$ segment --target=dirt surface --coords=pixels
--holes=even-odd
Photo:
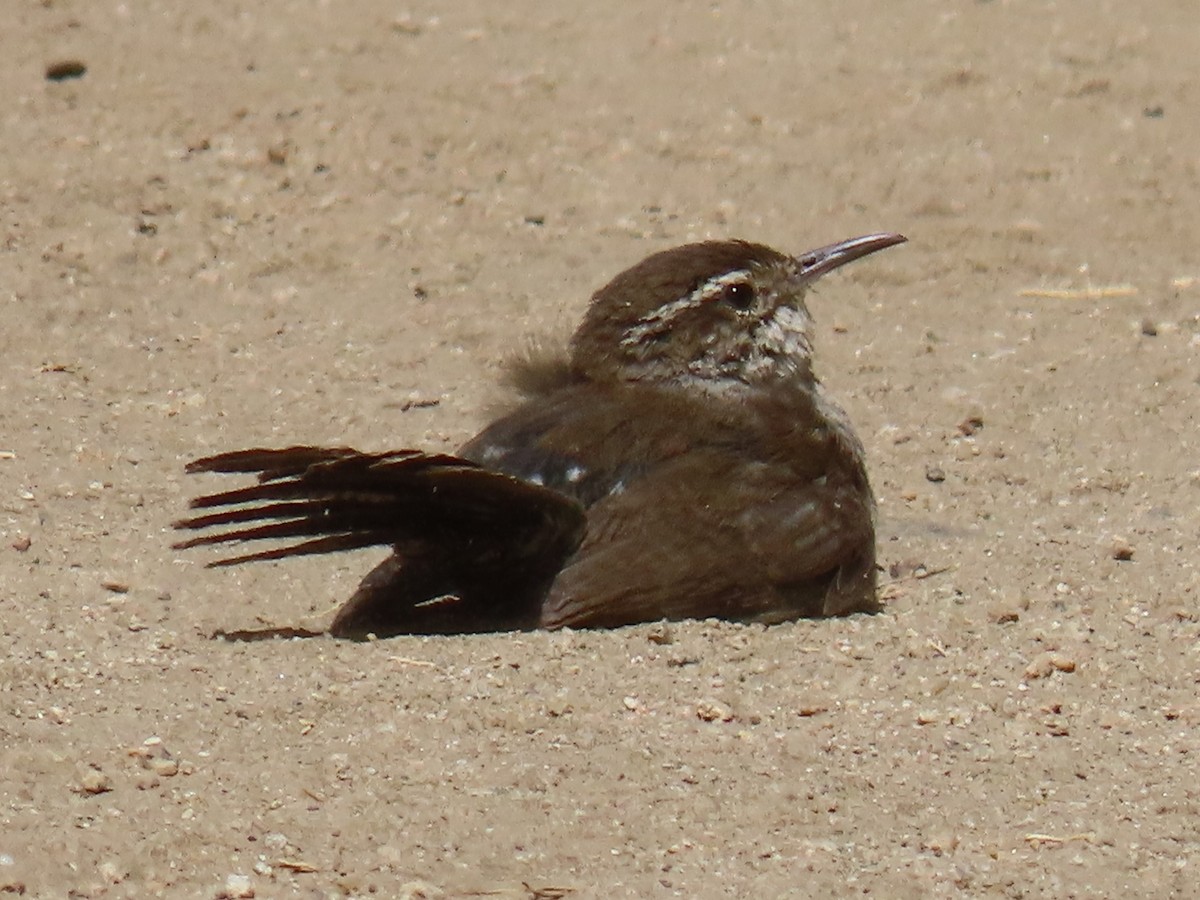
[[[1200,325],[1200,56],[1195,10],[1183,2],[932,2],[596,4],[574,13],[554,3],[43,2],[14,4],[2,32],[0,444],[0,889],[38,897],[513,896],[1182,896],[1194,893],[1200,856],[1200,601],[1197,432]],[[595,632],[389,640],[361,646],[325,638],[230,643],[213,632],[275,625],[320,628],[381,552],[214,572],[168,546],[188,495],[217,483],[182,474],[188,458],[221,450],[296,442],[450,449],[471,435],[501,398],[500,364],[529,334],[561,339],[578,319],[593,288],[652,251],[698,238],[739,236],[794,250],[885,228],[912,240],[830,278],[814,298],[820,370],[863,434],[880,503],[884,614],[766,628],[699,622]],[[50,65],[84,63],[83,77],[47,80]]]

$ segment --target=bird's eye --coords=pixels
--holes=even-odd
[[[752,306],[755,300],[755,290],[750,284],[743,282],[736,282],[725,287],[721,294],[721,301],[739,310],[747,310]]]

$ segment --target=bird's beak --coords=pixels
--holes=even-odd
[[[799,275],[806,282],[814,281],[824,275],[846,264],[878,251],[906,242],[906,237],[896,233],[877,233],[845,240],[812,250],[795,258],[800,268]]]

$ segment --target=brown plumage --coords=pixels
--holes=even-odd
[[[197,513],[176,526],[210,531],[175,545],[181,547],[274,539],[290,542],[212,562],[212,566],[380,545],[394,548],[339,611],[329,630],[339,637],[618,625],[648,620],[713,617],[763,622],[875,610],[874,504],[859,443],[842,410],[827,397],[812,371],[811,321],[803,295],[815,279],[846,262],[904,241],[899,235],[881,234],[845,241],[793,258],[763,246],[734,241],[687,245],[650,256],[597,292],[564,360],[526,364],[513,378],[525,393],[522,402],[451,456],[408,450],[372,454],[341,447],[238,451],[195,461],[187,471],[253,474],[258,483],[193,500]]]

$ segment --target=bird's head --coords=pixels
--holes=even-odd
[[[593,296],[587,315],[571,341],[572,367],[588,379],[670,383],[713,391],[787,378],[812,379],[812,319],[804,299],[808,288],[821,276],[849,262],[905,241],[901,235],[883,232],[843,241],[792,257],[760,244],[737,241],[702,242],[656,253],[619,275]]]

